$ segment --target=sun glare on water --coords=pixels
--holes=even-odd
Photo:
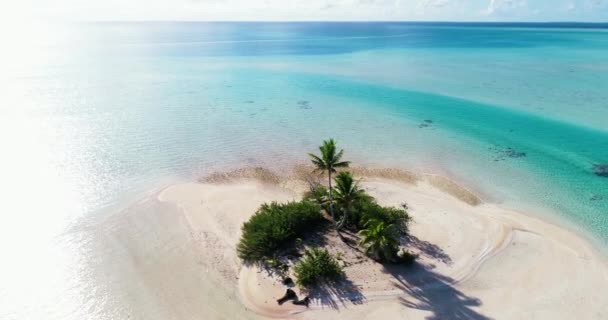
[[[69,58],[69,53],[63,48],[68,35],[64,27],[4,16],[1,20],[0,34],[3,44],[0,55],[0,141],[2,152],[0,159],[0,189],[3,199],[0,209],[0,251],[4,252],[0,271],[0,319],[47,318],[62,318],[66,315],[78,312],[79,300],[73,295],[75,291],[66,289],[76,285],[78,274],[74,250],[67,250],[65,246],[74,246],[64,240],[70,225],[87,206],[81,197],[79,166],[71,160],[73,155],[66,137],[75,133],[73,128],[65,126],[65,119],[53,109],[48,107],[48,103],[57,97],[42,96],[36,86],[38,79],[53,76],[53,67]],[[56,298],[57,292],[64,292],[64,297]],[[43,304],[54,301],[54,305]]]

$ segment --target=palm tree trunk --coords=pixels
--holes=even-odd
[[[348,219],[348,217],[350,213],[347,206],[347,208],[345,208],[343,212],[343,216],[338,226],[337,227],[339,230],[343,228],[343,227],[347,225]]]
[[[329,188],[330,208],[330,212],[334,225],[337,234],[340,239],[345,243],[345,239],[340,232],[339,227],[336,220],[334,212],[333,204],[333,200],[331,178],[331,170],[328,170],[328,182]]]
[[[331,174],[331,170],[332,169],[328,170],[328,182],[329,190],[328,188],[330,204],[329,202],[330,208],[330,212],[334,225],[334,227],[335,225],[337,230],[337,225],[333,208],[333,197],[332,193]]]

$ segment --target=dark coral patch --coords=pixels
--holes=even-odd
[[[594,164],[593,167],[594,174],[601,177],[608,177],[608,164]]]
[[[527,156],[527,153],[525,152],[518,151],[510,147],[503,148],[499,146],[495,146],[497,147],[490,147],[489,150],[496,154],[495,155],[494,161],[502,161],[507,159],[508,158],[523,158]]]
[[[297,104],[300,109],[304,109],[306,110],[311,109],[310,102],[305,100],[301,100],[297,102]]]

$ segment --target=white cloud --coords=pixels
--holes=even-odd
[[[608,9],[608,1],[606,0],[587,0],[585,4],[585,6],[591,10],[601,10]],[[608,20],[608,17],[605,18]]]
[[[569,2],[571,3],[567,3],[565,8],[566,10],[567,11],[571,11],[569,12],[576,10],[576,8],[577,8],[575,3],[573,2]]]
[[[506,14],[519,11],[527,7],[527,0],[490,0],[490,1],[484,13],[488,15],[501,14]]]
[[[452,4],[456,1],[452,0],[427,0],[424,4],[425,7],[430,8],[428,7],[437,8],[442,8]]]

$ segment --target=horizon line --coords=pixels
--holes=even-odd
[[[196,22],[219,23],[249,23],[253,22],[268,23],[318,23],[322,22],[327,23],[423,23],[446,23],[469,24],[578,24],[601,25],[608,25],[608,21],[573,21],[568,20],[526,21],[511,21],[507,20],[503,21],[493,20],[484,21],[466,20],[235,20],[181,20],[177,19],[173,20],[169,19],[133,19],[115,20],[111,19],[105,20],[89,20],[71,21],[74,22],[90,22],[94,23],[105,22],[176,22],[191,23]]]

